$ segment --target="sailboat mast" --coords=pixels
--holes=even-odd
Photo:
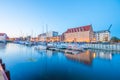
[[[46,23],[46,37],[48,37],[48,25]]]
[[[46,23],[46,43],[47,41],[48,36],[49,38],[48,34],[49,36],[48,31],[48,25]]]
[[[43,31],[42,31],[44,34],[44,24],[43,27]]]

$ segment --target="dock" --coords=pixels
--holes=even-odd
[[[48,50],[56,51],[61,52],[73,54],[77,54],[81,52],[80,50],[74,50],[70,49],[72,50],[68,49],[64,49],[52,48],[48,48]]]

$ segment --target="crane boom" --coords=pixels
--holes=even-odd
[[[109,32],[112,26],[112,23],[108,29]]]

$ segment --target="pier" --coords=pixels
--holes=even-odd
[[[75,51],[83,51],[84,49],[104,50],[104,51],[116,51],[116,52],[120,52],[120,44],[119,43],[114,43],[114,44],[113,43],[84,43],[84,44],[71,44],[71,43],[68,43],[68,44],[65,43],[67,47],[66,47],[66,49],[61,49],[56,47],[55,45],[54,48],[50,48],[50,50],[54,50],[54,51],[61,51],[61,50],[65,50],[63,52],[65,52],[67,50],[69,52],[70,50],[75,50]],[[54,43],[53,43],[54,44]],[[59,45],[59,44],[58,44]],[[69,50],[69,51],[68,50]]]
[[[42,43],[44,42],[36,42],[36,45],[33,46],[38,46],[35,48],[41,49],[44,47],[41,48],[41,46],[47,47],[45,49],[46,51],[46,49],[55,51],[68,52],[69,53],[70,51],[70,54],[72,49],[73,50],[75,50],[71,52],[75,53],[73,52],[77,53],[74,51],[83,51],[87,49],[103,50],[108,51],[116,51],[120,52],[120,43],[109,43],[111,42],[107,43],[69,43],[63,42],[65,43],[61,42],[55,42],[47,43],[47,45],[43,45]],[[21,44],[20,42],[19,44]]]

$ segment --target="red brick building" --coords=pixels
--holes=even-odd
[[[93,30],[92,25],[88,25],[84,26],[73,28],[68,29],[64,34],[64,41],[67,42],[92,42],[94,39],[94,34]]]

